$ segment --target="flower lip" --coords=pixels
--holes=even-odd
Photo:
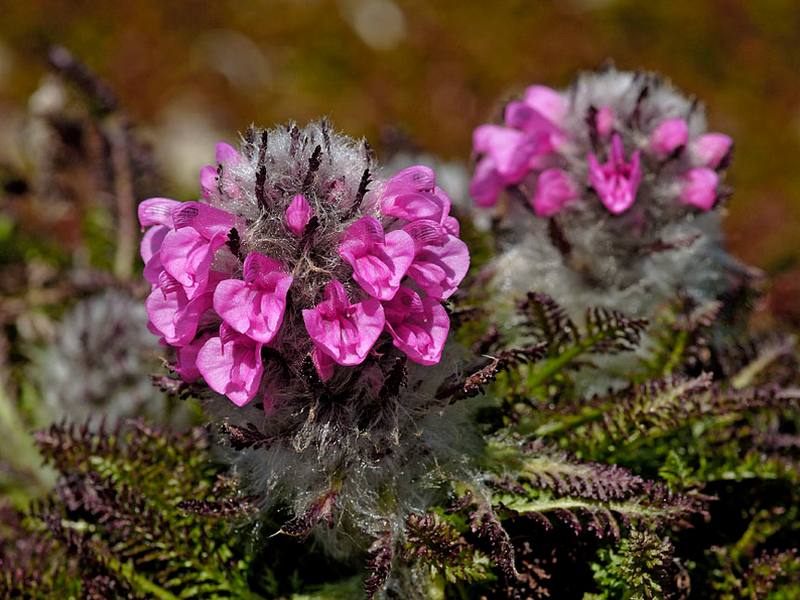
[[[264,370],[260,355],[262,344],[231,330],[223,323],[220,327],[219,336],[209,338],[200,349],[196,358],[196,367],[211,389],[226,396],[238,406],[243,406],[254,398],[260,386]]]
[[[415,247],[413,239],[404,231],[398,230],[385,234],[381,223],[374,217],[368,215],[355,222],[346,230],[344,239],[339,246],[339,254],[353,267],[353,277],[368,294],[380,300],[389,300],[393,298],[415,255]]]
[[[621,137],[616,133],[612,138],[611,148],[608,161],[602,165],[593,153],[588,154],[589,174],[589,180],[605,207],[613,214],[621,214],[630,208],[635,201],[639,185],[642,177],[639,150],[634,151],[629,162],[625,160],[624,149]]]
[[[343,285],[338,280],[332,280],[326,287],[323,301],[314,308],[302,310],[302,314],[306,329],[318,349],[326,354],[337,363],[344,366],[351,366],[361,364],[382,332],[385,324],[384,309],[379,301],[370,298],[354,304],[350,303]]]
[[[243,268],[244,280],[230,279],[221,282],[217,285],[213,298],[214,309],[217,313],[230,328],[258,342],[266,344],[273,340],[281,326],[284,316],[288,291],[293,281],[292,277],[284,273],[280,263],[253,251],[246,257]]]
[[[392,336],[394,345],[404,352],[411,361],[426,365],[437,364],[440,360],[450,327],[450,321],[446,311],[440,303],[430,297],[421,297],[417,292],[405,287],[401,287],[394,299],[384,305],[387,328]]]

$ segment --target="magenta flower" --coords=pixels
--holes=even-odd
[[[255,252],[251,252],[246,258],[243,267],[244,280],[236,279],[228,279],[218,284],[213,297],[213,308],[224,322],[234,330],[264,344],[271,342],[281,325],[286,307],[286,297],[293,280],[291,276],[284,273],[279,262]]]
[[[377,372],[374,367],[389,353],[407,352],[410,359],[427,365],[439,360],[449,325],[448,315],[438,301],[451,296],[465,275],[470,259],[456,219],[450,215],[452,201],[438,185],[433,170],[419,165],[406,168],[384,182],[375,182],[372,160],[348,138],[334,134],[320,123],[301,130],[294,125],[248,136],[240,152],[223,142],[216,146],[217,167],[205,167],[202,174],[204,202],[179,202],[162,198],[149,199],[139,206],[139,220],[146,230],[140,249],[152,291],[146,302],[150,330],[176,351],[175,372],[188,382],[203,377],[210,387],[241,406],[259,393],[266,409],[273,405],[265,390],[292,388],[292,380],[306,371],[309,358],[323,382],[331,381],[338,370],[369,363],[342,378]],[[399,304],[393,304],[394,324],[387,326],[383,303],[392,303],[399,290],[412,285],[415,280],[420,311],[399,314]],[[260,386],[266,368],[262,360],[273,362],[269,381]],[[381,353],[371,352],[380,343]],[[395,349],[387,342],[394,336]]]
[[[384,328],[385,322],[384,310],[379,301],[370,298],[351,305],[344,287],[338,280],[333,280],[326,286],[323,301],[312,309],[302,310],[305,326],[317,349],[328,355],[339,365],[350,366],[362,363]]]
[[[403,228],[413,238],[416,249],[414,260],[408,270],[408,276],[412,278],[425,293],[439,300],[445,300],[454,293],[465,276],[469,267],[469,252],[465,243],[457,237],[448,233],[439,224],[432,221],[420,220],[408,224]]]
[[[568,102],[556,91],[544,86],[530,86],[526,91],[522,101],[513,101],[508,104],[505,111],[504,119],[507,126],[532,134],[540,135],[543,145],[543,149],[548,152],[553,150],[562,142],[561,125],[568,111]]]
[[[137,209],[138,219],[142,227],[160,226],[173,227],[173,223],[172,214],[174,210],[182,206],[183,203],[173,200],[165,198],[151,198],[141,202]]]
[[[167,273],[162,271],[158,285],[154,286],[145,303],[151,327],[157,331],[169,345],[181,347],[191,342],[197,331],[201,318],[213,306],[213,293],[215,284],[224,278],[224,274],[211,272],[209,279],[209,284],[204,292],[190,299],[181,285]]]
[[[346,232],[343,240],[339,247],[339,253],[353,268],[353,277],[369,295],[380,300],[392,300],[415,255],[414,239],[402,229],[385,234],[382,225],[375,217],[365,216],[351,225]]]
[[[603,106],[598,109],[595,119],[595,126],[600,137],[605,139],[613,132],[616,119],[615,111],[610,106]]]
[[[414,166],[403,170],[388,181],[381,196],[380,204],[382,214],[409,221],[424,219],[436,221],[443,224],[452,218],[449,214],[451,206],[451,202],[444,191],[434,184],[434,179],[427,174],[433,172],[425,166]]]
[[[680,195],[680,200],[686,204],[695,206],[705,211],[711,210],[716,202],[719,177],[717,173],[711,169],[707,168],[696,168],[690,170],[684,174],[682,181],[682,187]]]
[[[310,220],[313,215],[313,212],[305,196],[301,194],[296,194],[286,211],[285,216],[286,222],[289,229],[296,237],[300,237],[303,233]]]
[[[235,331],[223,323],[220,327],[219,335],[208,339],[197,354],[196,367],[208,385],[215,391],[226,396],[238,406],[243,406],[253,399],[259,389],[264,369],[261,358],[262,344]]]
[[[237,221],[231,214],[200,203],[185,203],[173,212],[173,219],[176,229],[167,233],[164,237],[159,252],[159,260],[164,269],[182,285],[190,299],[203,292],[207,283],[212,261],[217,250],[225,245],[229,231],[236,225]]]
[[[505,187],[505,183],[495,168],[493,158],[486,156],[478,161],[475,168],[475,172],[469,186],[469,193],[474,199],[477,205],[486,208],[494,206],[497,202],[499,195]]]
[[[176,360],[175,371],[185,382],[190,383],[197,381],[202,376],[196,365],[198,353],[207,340],[212,337],[210,333],[205,333],[186,345],[176,349]]]
[[[724,134],[718,133],[708,133],[698,137],[691,145],[691,153],[694,161],[698,166],[712,169],[716,169],[721,164],[732,148],[733,142],[732,138]]]
[[[446,311],[440,303],[431,298],[421,297],[415,291],[402,286],[393,300],[384,304],[387,327],[393,338],[394,345],[403,351],[414,362],[425,365],[431,365],[439,362],[449,330],[450,322]]]
[[[589,181],[608,210],[613,214],[619,214],[625,212],[634,202],[641,179],[640,152],[636,151],[632,154],[630,163],[626,162],[622,140],[619,135],[614,135],[608,161],[601,165],[594,154],[590,153],[588,157],[589,167]]]
[[[229,194],[233,197],[239,197],[240,193],[236,184],[224,178],[224,169],[235,166],[241,161],[241,157],[237,150],[228,144],[220,141],[216,146],[215,151],[215,159],[218,165],[223,166],[223,179],[222,186],[225,192]],[[220,187],[218,167],[207,165],[202,168],[200,174],[200,181],[203,198],[208,198]]]
[[[391,209],[400,197],[434,191],[435,183],[435,175],[432,169],[428,167],[420,165],[416,165],[403,169],[390,178],[385,184],[381,193],[381,206],[382,210],[385,214],[392,215]]]
[[[657,157],[666,158],[679,148],[686,145],[689,137],[688,125],[685,119],[681,118],[671,118],[663,121],[655,128],[650,137],[650,149]]]
[[[491,158],[494,168],[500,176],[508,183],[518,182],[526,173],[533,158],[546,153],[549,149],[547,145],[547,137],[535,132],[530,134],[514,129],[492,125],[482,125],[476,129],[473,135],[473,145],[475,150]]]
[[[541,172],[537,180],[536,190],[531,202],[535,212],[538,216],[549,217],[556,214],[569,202],[578,196],[577,190],[569,175],[561,169],[548,169]]]
[[[330,380],[334,373],[336,362],[329,356],[315,347],[311,354],[312,358],[312,362],[320,378],[324,382]]]
[[[647,204],[680,203],[684,177],[690,169],[699,167],[720,170],[726,166],[732,142],[727,135],[701,132],[702,119],[696,118],[697,106],[668,85],[648,76],[611,70],[582,74],[568,90],[558,91],[542,86],[529,86],[522,97],[506,103],[501,123],[480,125],[473,131],[473,154],[476,160],[469,191],[478,207],[494,207],[505,188],[514,191],[508,198],[511,203],[527,198],[537,216],[546,218],[555,214],[568,202],[589,206],[596,193],[605,209],[614,215],[622,215],[636,202]],[[502,211],[507,217],[516,213]]]

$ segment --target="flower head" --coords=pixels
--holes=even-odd
[[[150,329],[177,351],[176,372],[188,382],[203,378],[208,386],[240,406],[260,397],[265,408],[274,406],[275,394],[307,385],[302,375],[309,365],[321,380],[346,390],[356,377],[373,377],[381,361],[396,352],[424,365],[438,363],[450,321],[441,303],[455,292],[469,266],[469,252],[459,237],[459,224],[450,213],[452,203],[429,168],[415,165],[384,181],[374,180],[376,170],[365,147],[331,131],[324,121],[300,129],[294,125],[267,131],[249,130],[240,149],[221,143],[216,148],[217,165],[203,168],[200,179],[203,201],[182,203],[160,197],[144,201],[139,208],[140,223],[147,229],[140,250],[152,290],[147,302]],[[412,293],[418,309],[399,315],[397,306]],[[387,310],[393,315],[390,324],[384,315]]]
[[[732,140],[723,134],[704,132],[701,109],[654,75],[610,70],[584,74],[565,92],[541,86],[528,87],[522,98],[506,104],[502,123],[480,125],[473,133],[473,149],[477,160],[469,192],[481,207],[493,207],[505,189],[515,188],[526,197],[539,217],[551,218],[566,209],[579,210],[582,204],[598,203],[612,215],[622,215],[644,203],[658,202],[710,211],[708,202],[683,202],[680,182],[692,168],[717,169],[725,164]],[[637,208],[638,219],[652,207]],[[567,177],[555,176],[562,171]]]

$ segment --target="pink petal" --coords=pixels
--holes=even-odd
[[[187,227],[169,232],[165,235],[159,253],[160,260],[165,271],[177,280],[185,289],[188,297],[192,298],[201,293],[205,290],[214,254],[225,242],[227,235],[219,235],[210,241],[191,227]]]
[[[218,284],[214,293],[213,304],[215,310],[223,320],[234,330],[264,344],[269,343],[274,338],[281,326],[286,306],[286,298],[293,279],[281,271],[279,263],[256,253],[251,253],[244,261],[245,281],[230,278]]]
[[[394,345],[404,352],[412,361],[425,365],[433,365],[439,362],[449,332],[450,320],[444,307],[436,301],[428,297],[422,298],[412,290],[402,287],[393,300],[384,304],[387,327],[393,338]]]
[[[494,160],[489,156],[485,156],[477,162],[474,174],[470,184],[469,192],[474,199],[477,205],[483,207],[491,207],[496,205],[499,195],[506,185],[496,170]]]
[[[262,345],[244,336],[226,331],[224,323],[220,329],[220,336],[208,339],[198,353],[196,363],[199,371],[208,385],[215,391],[226,396],[237,406],[243,406],[253,399],[258,392],[263,374],[263,366],[260,356]]]
[[[515,183],[521,180],[528,172],[531,159],[545,152],[546,137],[540,135],[526,134],[516,130],[494,125],[481,125],[473,132],[473,147],[476,152],[485,154],[492,157],[496,171],[507,183]]]
[[[176,352],[177,358],[177,362],[175,366],[175,370],[185,382],[191,383],[199,379],[201,375],[196,365],[197,356],[201,348],[211,336],[210,334],[204,334],[186,345],[182,347],[177,348]]]
[[[215,147],[215,159],[217,163],[226,166],[234,165],[240,161],[241,157],[238,151],[230,145],[224,142],[218,142]]]
[[[371,298],[355,304],[349,304],[344,288],[340,282],[333,280],[327,286],[325,292],[325,300],[312,309],[303,310],[303,317],[306,328],[316,347],[329,356],[338,364],[346,366],[357,365],[364,361],[371,348],[382,332],[385,324],[384,312],[380,302]]]
[[[719,181],[719,177],[717,173],[711,169],[707,168],[696,168],[688,171],[683,175],[683,187],[680,195],[680,199],[683,203],[693,205],[705,211],[711,210],[716,202],[717,196],[717,186]]]
[[[159,250],[166,234],[170,231],[169,227],[160,225],[156,225],[149,228],[145,233],[140,244],[140,254],[144,263],[147,264],[151,259]]]
[[[531,143],[535,142],[533,162],[541,161],[541,157],[555,150],[562,142],[564,137],[560,128],[549,118],[525,102],[513,101],[506,106],[505,113],[505,124],[526,134]]]
[[[671,118],[663,121],[658,125],[652,133],[650,139],[650,148],[653,153],[662,158],[667,157],[680,147],[685,146],[688,140],[688,126],[686,121],[682,118]]]
[[[442,223],[443,229],[448,233],[457,237],[460,237],[460,224],[458,220],[451,216],[447,216]]]
[[[208,198],[218,191],[218,170],[215,166],[207,165],[201,168],[200,175],[200,184],[203,198]]]
[[[421,165],[414,165],[398,172],[387,181],[381,191],[381,203],[393,204],[395,197],[408,194],[432,191],[435,185],[435,175],[432,169]]]
[[[733,145],[733,141],[731,137],[720,133],[708,133],[698,137],[691,145],[691,151],[694,162],[699,166],[715,169],[721,164],[723,160],[729,153]]]
[[[285,215],[286,222],[289,229],[296,237],[300,237],[304,231],[313,214],[313,212],[306,198],[301,194],[296,194],[287,209]]]
[[[433,192],[419,192],[404,194],[381,200],[381,211],[384,215],[391,216],[408,221],[426,219],[441,222],[448,216],[451,206],[451,200],[441,188],[435,187]]]
[[[589,182],[597,193],[601,201],[612,214],[619,214],[625,212],[634,203],[642,177],[639,150],[633,152],[629,163],[625,160],[623,143],[619,135],[614,135],[608,161],[601,165],[594,154],[589,154],[587,158],[589,170]]]
[[[549,217],[557,213],[569,202],[578,196],[575,185],[565,171],[558,169],[547,169],[540,174],[537,180],[536,190],[531,202],[535,212],[538,216]]]
[[[607,138],[613,131],[616,118],[614,110],[608,106],[602,106],[598,111],[596,115],[596,125],[598,133],[601,138]]]
[[[415,258],[407,273],[427,294],[438,300],[447,299],[455,292],[468,271],[470,261],[468,248],[462,240],[445,232],[438,224],[430,221],[416,221],[403,228],[414,240],[417,248]]]
[[[173,226],[172,217],[173,211],[184,204],[174,200],[163,198],[151,198],[141,202],[138,206],[137,211],[139,222],[142,227],[149,227],[154,225]]]
[[[208,240],[220,235],[227,236],[230,230],[236,226],[239,220],[233,215],[227,212],[199,202],[185,202],[173,212],[174,227],[178,229],[191,227]]]
[[[319,350],[319,348],[315,347],[312,353],[312,361],[321,380],[324,382],[328,381],[333,376],[336,363],[333,359],[323,352]]]
[[[243,265],[243,276],[245,281],[254,285],[262,289],[271,289],[275,283],[275,276],[286,276],[280,262],[257,252],[251,252],[245,259]]]
[[[384,237],[383,227],[377,219],[371,216],[365,216],[354,223],[346,230],[344,239],[339,247],[339,254],[353,267],[353,277],[366,292],[376,298],[383,300],[391,299],[399,288],[400,282],[414,258],[415,248],[414,242],[409,235],[401,230],[391,232]]]
[[[524,95],[524,102],[530,106],[553,123],[558,125],[562,122],[566,115],[568,110],[568,102],[563,96],[554,90],[545,86],[535,85],[527,88]]]
[[[165,285],[157,286],[152,290],[145,303],[150,324],[164,339],[169,344],[177,347],[186,346],[195,336],[200,320],[204,313],[212,307],[213,295],[213,288],[192,299],[187,298],[185,291],[176,281],[172,286]],[[211,281],[214,285],[220,279],[216,275]],[[171,278],[165,275],[166,280]]]

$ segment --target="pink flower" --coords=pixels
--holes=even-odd
[[[405,168],[390,179],[384,187],[380,197],[381,213],[386,216],[390,216],[407,221],[412,221],[424,219],[439,222],[450,234],[459,235],[460,226],[457,220],[449,215],[452,203],[446,192],[441,188],[435,185],[435,176],[430,168],[420,165]]]
[[[394,345],[405,353],[412,361],[425,365],[437,364],[440,360],[443,348],[449,331],[450,321],[446,311],[442,305],[428,297],[422,298],[414,291],[405,287],[401,287],[394,299],[384,304],[387,328],[393,337]]]
[[[185,346],[195,337],[201,317],[213,306],[213,292],[216,284],[225,277],[224,274],[212,272],[209,279],[209,286],[204,292],[190,299],[181,285],[166,272],[161,272],[158,284],[152,290],[145,303],[146,308],[151,328],[156,330],[168,344],[178,347]]]
[[[568,103],[561,94],[545,86],[530,86],[526,91],[522,101],[512,101],[507,105],[504,116],[505,124],[535,137],[539,145],[538,150],[541,155],[554,151],[563,141],[561,126],[568,110]]]
[[[315,347],[311,355],[312,361],[319,376],[322,381],[326,382],[333,376],[336,363],[332,358],[318,348]]]
[[[201,168],[200,177],[200,181],[203,198],[208,198],[218,189],[219,185],[218,178],[219,172],[217,166],[207,165]],[[237,150],[228,144],[223,142],[218,142],[215,148],[215,159],[218,165],[223,166],[223,178],[225,168],[237,165],[240,161],[241,157]],[[233,197],[239,197],[239,192],[238,187],[232,182],[228,181],[222,183],[225,193]]]
[[[421,220],[406,225],[403,229],[413,237],[416,249],[414,260],[407,273],[427,294],[438,300],[444,300],[451,296],[456,290],[468,271],[470,261],[468,248],[462,240],[450,234],[436,222]]]
[[[695,206],[705,211],[712,210],[717,197],[717,187],[719,180],[719,175],[711,169],[707,168],[695,168],[688,171],[682,176],[682,189],[680,195],[680,199],[683,203]]]
[[[534,85],[527,88],[524,95],[524,102],[530,106],[555,125],[559,125],[564,119],[568,111],[568,102],[562,95],[551,88],[539,85]]]
[[[279,262],[253,251],[246,257],[243,267],[244,280],[236,279],[228,279],[218,284],[213,297],[213,307],[226,324],[239,333],[243,334],[254,340],[265,344],[271,342],[281,325],[286,307],[286,297],[293,280],[291,276],[284,273]]]
[[[502,178],[496,170],[493,159],[486,155],[477,162],[474,175],[470,183],[469,192],[478,206],[485,207],[489,207],[493,206],[497,203],[498,197],[504,188],[505,184]]]
[[[595,122],[599,136],[602,138],[606,138],[613,132],[616,119],[615,111],[610,106],[603,106],[596,112]]]
[[[384,209],[394,206],[396,201],[399,197],[433,191],[435,184],[435,174],[431,168],[421,165],[414,165],[401,170],[389,179],[385,184],[381,193],[381,204],[384,214],[392,214]]]
[[[475,151],[491,157],[495,169],[506,184],[518,183],[529,172],[531,162],[534,158],[549,152],[547,137],[535,132],[529,134],[510,128],[493,125],[481,125],[473,132],[473,146]]]
[[[175,367],[175,371],[186,383],[192,383],[200,378],[201,374],[196,365],[197,357],[200,350],[205,343],[212,335],[206,333],[184,346],[176,348],[177,361]]]
[[[183,205],[179,201],[163,198],[150,198],[140,203],[137,210],[140,225],[147,229],[140,244],[140,254],[145,265],[144,274],[147,281],[153,285],[157,283],[158,277],[162,269],[159,252],[164,239],[173,226],[172,213]]]
[[[415,245],[410,235],[401,229],[385,234],[382,225],[374,216],[364,216],[348,228],[339,247],[339,254],[353,267],[353,277],[369,295],[380,300],[390,300],[396,293],[415,255]]]
[[[371,298],[355,304],[350,303],[343,285],[338,280],[333,280],[325,287],[324,300],[314,308],[302,311],[305,326],[316,347],[340,365],[349,366],[361,364],[383,330],[385,323],[384,311],[379,301]]]
[[[715,169],[721,164],[723,160],[729,153],[733,144],[732,138],[724,134],[718,133],[708,133],[700,136],[692,142],[690,149],[694,163],[701,167],[705,167]]]
[[[686,121],[682,118],[670,118],[661,122],[650,135],[650,149],[657,157],[666,158],[679,148],[686,145],[688,138],[688,126]]]
[[[554,168],[543,171],[537,179],[536,190],[531,202],[535,212],[538,216],[549,217],[557,213],[570,201],[577,198],[578,194],[574,183],[565,171]]]
[[[612,214],[622,214],[634,203],[641,179],[640,154],[638,150],[632,154],[630,164],[625,161],[624,149],[622,141],[619,135],[614,135],[612,139],[612,145],[608,161],[602,166],[593,153],[588,154],[589,172],[589,180],[592,186],[598,194],[602,202]]]
[[[263,345],[233,330],[224,323],[220,326],[220,335],[208,339],[197,354],[196,367],[208,385],[215,391],[226,396],[237,406],[243,406],[253,399],[259,389],[263,373],[263,366],[261,358],[261,350]]]
[[[173,226],[172,213],[177,209],[183,205],[183,203],[170,199],[164,198],[151,198],[141,202],[137,209],[138,217],[140,224],[143,228],[157,225],[171,227]]]
[[[301,194],[296,194],[287,209],[285,215],[287,226],[292,233],[298,238],[302,235],[312,216],[313,212],[305,196]]]
[[[185,289],[188,297],[192,298],[204,291],[207,283],[212,261],[217,250],[225,245],[229,231],[236,225],[236,217],[226,212],[201,203],[188,202],[173,212],[173,219],[176,229],[167,233],[164,237],[159,252],[159,259],[165,271],[177,280]]]

